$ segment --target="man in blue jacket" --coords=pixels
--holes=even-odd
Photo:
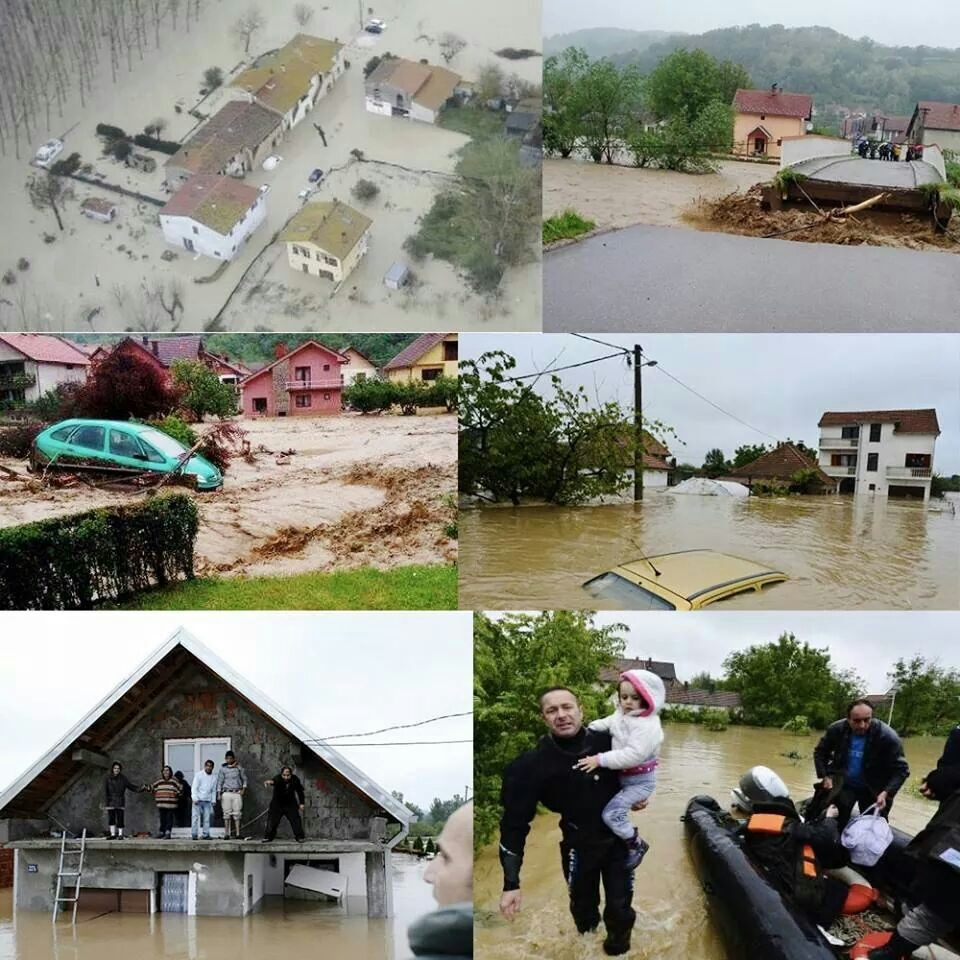
[[[822,787],[839,809],[838,827],[841,831],[849,820],[853,806],[857,804],[861,813],[871,806],[887,818],[895,796],[909,775],[909,769],[899,736],[892,728],[873,716],[873,705],[869,700],[859,699],[848,706],[846,718],[837,721],[829,726],[814,751],[816,772]]]

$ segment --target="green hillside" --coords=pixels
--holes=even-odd
[[[682,34],[665,31],[639,31],[626,29],[605,27],[579,30],[544,38],[543,47],[544,57],[556,54],[571,46],[584,49],[592,59],[644,51],[651,45]]]
[[[755,24],[711,31],[704,34],[668,37],[636,52],[614,54],[612,58],[619,64],[636,63],[643,73],[649,73],[663,57],[679,47],[700,48],[718,59],[738,61],[747,71],[756,87],[765,88],[776,82],[785,90],[813,94],[820,121],[836,115],[835,106],[905,115],[911,113],[918,99],[960,102],[960,50],[929,47],[893,47],[880,45],[866,37],[856,40],[824,27],[786,28],[780,25],[764,27]]]

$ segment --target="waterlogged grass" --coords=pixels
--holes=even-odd
[[[483,140],[503,135],[505,120],[505,115],[498,112],[482,109],[478,107],[463,107],[444,110],[441,114],[438,123],[441,127],[461,133],[469,137],[473,140]]]
[[[410,566],[384,571],[371,568],[329,573],[308,573],[285,577],[241,578],[199,578],[143,593],[133,600],[112,607],[116,609],[164,610],[268,610],[279,609],[334,610],[370,609],[385,610],[412,609],[457,609],[457,567],[448,565]]]
[[[564,239],[568,239],[576,237],[594,229],[596,225],[594,221],[584,218],[574,210],[568,208],[563,213],[545,220],[543,224],[543,243],[548,244]]]

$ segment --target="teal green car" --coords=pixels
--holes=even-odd
[[[132,422],[86,419],[68,419],[55,424],[38,434],[33,443],[30,459],[32,469],[36,471],[54,468],[75,470],[82,469],[125,476],[147,472],[162,474],[177,472],[193,479],[198,490],[216,490],[223,486],[223,476],[215,466],[196,453],[187,458],[188,450],[177,440],[149,425]]]

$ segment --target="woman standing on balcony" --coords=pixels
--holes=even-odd
[[[161,778],[153,783],[152,790],[154,798],[159,814],[160,824],[158,838],[163,839],[171,839],[181,792],[180,782],[175,778],[172,768],[168,766],[163,766],[161,774]]]

